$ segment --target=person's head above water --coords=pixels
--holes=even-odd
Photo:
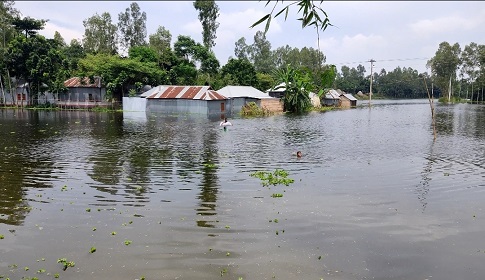
[[[296,154],[298,158],[302,157],[302,152],[301,151],[297,151],[297,153]]]

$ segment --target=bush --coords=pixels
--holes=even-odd
[[[271,115],[271,112],[268,110],[264,108],[260,108],[255,102],[250,102],[248,103],[242,107],[242,109],[240,113],[241,116],[264,116]]]

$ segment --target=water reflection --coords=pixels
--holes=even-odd
[[[210,221],[206,218],[216,215],[217,197],[219,190],[218,179],[217,175],[218,167],[217,132],[215,129],[211,129],[205,134],[203,139],[202,164],[201,170],[202,174],[200,189],[200,193],[197,197],[200,201],[199,206],[196,210],[201,219],[197,220],[197,225],[201,227],[207,227],[211,228],[215,227],[214,223],[216,222],[213,217]]]

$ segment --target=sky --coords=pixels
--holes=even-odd
[[[282,46],[320,48],[326,57],[326,64],[336,64],[338,71],[343,66],[356,67],[360,64],[366,68],[366,75],[370,74],[371,59],[375,60],[372,72],[380,72],[382,68],[389,72],[398,67],[410,67],[420,72],[430,72],[425,63],[435,55],[440,43],[445,41],[451,44],[459,43],[462,49],[470,43],[485,44],[485,2],[481,1],[324,1],[321,6],[328,16],[331,24],[320,36],[318,41],[316,29],[310,26],[302,30],[297,7],[291,7],[286,22],[283,15],[273,20],[267,35],[273,50]],[[96,14],[110,13],[113,23],[118,23],[118,14],[125,11],[133,1],[16,1],[15,6],[23,16],[49,20],[40,34],[53,39],[54,32],[58,31],[68,44],[73,39],[82,40],[84,32],[83,21]],[[272,10],[274,2],[265,7],[266,1],[216,1],[219,11],[216,45],[213,49],[222,67],[234,54],[235,42],[243,36],[248,44],[252,44],[255,33],[259,30],[263,30],[264,25],[250,29],[252,24]],[[163,26],[171,32],[173,45],[178,35],[187,35],[202,44],[202,27],[192,1],[137,1],[140,8],[147,16],[147,35],[155,33],[159,26]],[[275,10],[279,12],[288,2],[278,3]]]

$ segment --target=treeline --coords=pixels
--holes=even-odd
[[[215,45],[219,11],[217,4],[213,1],[196,0],[193,7],[199,12],[199,19],[203,27],[203,43],[196,42],[190,36],[180,35],[172,43],[172,34],[164,27],[160,25],[154,34],[147,34],[146,25],[147,17],[136,2],[131,3],[124,12],[119,13],[116,25],[109,13],[96,14],[82,21],[85,29],[83,39],[66,43],[60,33],[56,32],[52,39],[39,35],[48,20],[22,17],[12,1],[0,1],[0,71],[2,96],[7,92],[12,93],[20,81],[28,83],[32,100],[44,92],[61,92],[66,90],[62,82],[72,77],[89,77],[100,76],[107,88],[107,97],[119,99],[123,96],[136,93],[145,85],[175,84],[180,85],[210,85],[216,90],[227,85],[243,85],[252,86],[264,91],[275,86],[279,81],[278,72],[290,65],[302,75],[310,78],[312,90],[317,91],[329,85],[325,78],[325,71],[335,66],[325,64],[326,56],[317,49],[305,47],[301,49],[288,46],[273,49],[263,32],[257,32],[249,44],[243,37],[236,41],[234,54],[225,65],[221,65],[212,49]],[[460,79],[462,88],[471,86],[476,88],[483,85],[483,61],[474,57],[476,49],[483,51],[483,46],[471,45],[465,48],[466,57],[459,52],[457,62],[442,70],[450,56],[448,48],[443,42],[434,57],[429,62],[434,77],[428,77],[427,73],[419,73],[411,68],[397,68],[391,72],[382,71],[373,74],[373,93],[390,98],[422,98],[428,96],[422,79],[436,80],[436,92],[447,90],[446,79],[460,67],[464,75],[451,75],[453,81]],[[339,88],[349,93],[368,92],[370,84],[370,73],[366,75],[365,67],[359,64],[356,69],[342,66],[332,84],[332,88]],[[452,57],[457,51],[451,48]]]

